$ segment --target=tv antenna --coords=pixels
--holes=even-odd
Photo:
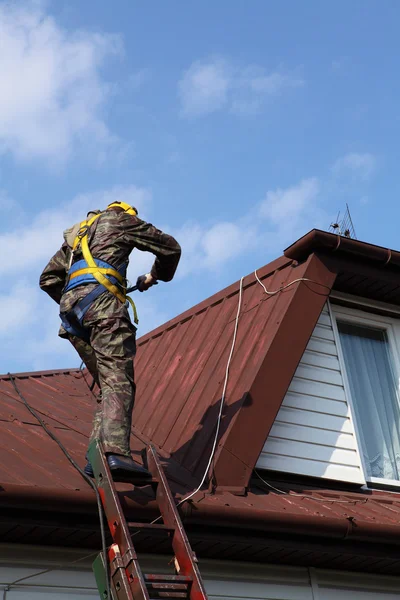
[[[346,202],[346,210],[342,219],[339,211],[336,221],[330,225],[329,230],[330,232],[338,234],[338,235],[352,239],[357,239],[355,230],[351,216],[348,204]]]

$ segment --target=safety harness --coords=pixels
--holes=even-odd
[[[129,302],[132,307],[135,325],[138,322],[136,307],[132,299],[126,295],[126,280],[127,262],[118,269],[104,261],[93,258],[89,248],[88,236],[91,225],[104,213],[100,212],[89,219],[80,223],[80,228],[73,243],[71,259],[71,264],[76,250],[80,248],[84,258],[71,265],[69,270],[67,281],[63,291],[65,293],[79,286],[98,282],[97,286],[83,298],[69,311],[65,313],[59,313],[64,328],[67,332],[88,342],[90,338],[90,332],[83,324],[84,317],[91,304],[102,294],[108,291],[118,298],[122,303]],[[136,209],[123,202],[114,202],[107,207],[119,206],[126,212],[134,216],[138,215]]]

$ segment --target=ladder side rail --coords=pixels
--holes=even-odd
[[[95,440],[89,445],[88,454],[94,473],[96,482],[109,527],[114,543],[118,546],[124,569],[134,600],[149,600],[148,592],[138,559],[121,505],[102,445],[99,440]]]
[[[179,572],[192,578],[192,583],[190,595],[191,600],[207,600],[207,596],[197,564],[197,559],[194,554],[184,528],[162,466],[160,462],[156,451],[153,445],[149,445],[147,456],[148,467],[153,476],[158,482],[156,495],[158,504],[164,523],[167,527],[175,530],[172,540],[172,545],[180,570]]]
[[[110,549],[109,557],[110,565],[110,584],[111,600],[134,600],[129,584],[118,548],[118,547]],[[106,581],[106,574],[107,564],[102,551],[93,562],[93,570],[101,600],[108,600]]]

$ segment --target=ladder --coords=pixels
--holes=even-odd
[[[156,500],[162,517],[163,524],[155,524],[139,522],[128,522],[125,518],[115,485],[100,441],[95,439],[88,452],[113,542],[106,558],[101,552],[93,563],[93,569],[101,600],[153,600],[167,598],[171,600],[207,600],[206,594],[195,555],[191,548],[161,463],[154,446],[150,445],[144,456],[146,465],[152,475],[152,480],[142,483],[134,478],[128,481],[134,485],[151,485],[155,493]],[[162,533],[168,536],[171,542],[175,563],[175,575],[143,574],[138,559],[131,536],[143,530],[154,538]],[[112,598],[108,598],[106,579],[107,568],[109,569],[110,587]]]

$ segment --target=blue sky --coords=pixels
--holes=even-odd
[[[0,248],[2,252],[0,294],[0,372],[73,367],[80,363],[67,341],[57,339],[58,307],[36,286],[40,272],[62,241],[62,230],[84,217],[89,208],[102,208],[114,198],[137,204],[142,218],[175,235],[183,247],[183,258],[174,282],[162,284],[137,298],[141,318],[139,336],[279,255],[286,246],[315,226],[326,228],[348,201],[359,239],[398,249],[399,204],[398,141],[400,134],[399,81],[400,43],[398,28],[400,6],[396,0],[337,2],[273,0],[253,0],[143,3],[136,0],[63,0],[21,2],[0,2]],[[149,268],[152,257],[134,251],[129,272],[132,280]]]

